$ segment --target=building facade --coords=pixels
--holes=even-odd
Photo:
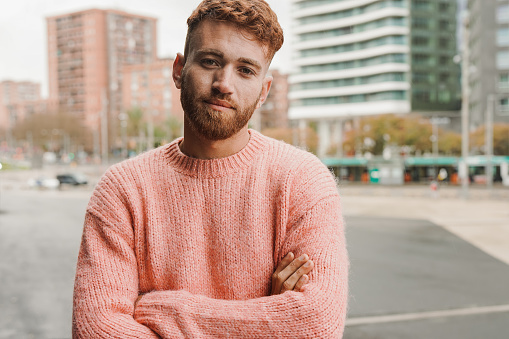
[[[288,75],[274,69],[270,69],[268,75],[268,76],[272,76],[273,79],[269,93],[265,102],[261,107],[254,112],[251,122],[253,128],[262,131],[265,129],[282,128],[288,128],[288,111],[289,105],[288,94],[289,90],[288,79]]]
[[[176,88],[172,76],[172,69],[174,60],[170,58],[160,59],[148,64],[141,64],[125,66],[123,70],[122,81],[123,99],[122,108],[122,112],[126,114],[132,110],[139,109],[143,112],[144,118],[144,123],[148,122],[154,126],[165,126],[174,123],[182,123],[183,119],[183,110],[180,101],[180,90]],[[167,134],[169,138],[174,138],[181,135],[173,135],[170,130]],[[126,115],[121,116],[128,119]]]
[[[492,97],[495,101],[493,106],[494,110],[493,118],[494,122],[502,122],[509,123],[509,0],[468,0],[469,23],[468,28],[468,44],[470,57],[468,61],[469,65],[469,101],[470,123],[471,128],[476,128],[486,123],[486,112],[488,108],[488,98]]]
[[[293,0],[294,40],[293,49],[296,68],[290,79],[290,102],[289,119],[296,121],[317,121],[321,144],[319,152],[322,156],[332,140],[341,140],[342,122],[368,115],[385,114],[405,114],[413,112],[452,112],[458,116],[460,107],[459,65],[454,64],[454,57],[457,53],[456,38],[456,2],[448,0]]]
[[[31,82],[2,81],[0,84],[0,129],[9,130],[25,118],[34,114],[45,113],[48,109],[48,100],[41,100],[40,89],[40,84]]]
[[[150,63],[154,61],[157,55],[156,44],[156,19],[115,10],[90,9],[46,18],[48,34],[49,90],[49,98],[58,102],[59,110],[82,118],[86,125],[93,130],[98,130],[101,122],[101,116],[106,116],[110,137],[117,138],[119,134],[119,117],[122,107],[122,73],[124,65]]]
[[[458,8],[456,0],[410,0],[410,46],[411,58],[410,62],[411,68],[411,112],[458,112],[461,108],[460,66],[454,59],[458,55],[457,32],[457,16]]]

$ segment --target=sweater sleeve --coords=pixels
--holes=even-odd
[[[207,338],[342,338],[346,315],[348,288],[348,263],[339,195],[335,194],[330,194],[314,202],[312,206],[290,226],[281,247],[281,255],[292,250],[296,256],[306,252],[315,264],[308,283],[301,292],[288,291],[282,294],[247,300],[220,300],[198,295],[193,295],[185,291],[157,291],[149,293],[142,297],[135,310],[135,319],[153,330],[164,338],[186,337]],[[303,193],[305,186],[299,193]]]
[[[137,322],[133,317],[135,300],[138,296],[138,273],[134,249],[133,233],[128,211],[115,191],[115,187],[106,175],[95,190],[88,207],[85,219],[81,246],[78,259],[74,290],[73,317],[72,333],[74,339],[81,338],[160,338],[153,331]]]

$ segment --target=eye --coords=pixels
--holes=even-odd
[[[201,64],[206,67],[212,67],[217,65],[218,64],[215,59],[206,58],[201,60]]]
[[[247,67],[242,67],[239,69],[240,73],[241,73],[246,76],[255,75],[255,73],[251,68]]]

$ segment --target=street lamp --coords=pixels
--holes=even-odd
[[[1,162],[0,163],[0,172],[2,170],[3,166]],[[0,182],[0,199],[1,197],[1,180]],[[1,208],[0,209],[0,214],[1,212]],[[1,198],[0,201],[1,202]],[[0,205],[1,207],[1,204]]]
[[[120,120],[121,131],[122,151],[122,156],[124,159],[127,158],[127,134],[128,116],[126,113],[122,112],[118,115],[118,119]]]
[[[462,160],[459,165],[459,174],[462,184],[462,195],[464,199],[468,198],[468,193],[469,179],[468,172],[469,168],[468,165],[469,143],[469,106],[470,86],[469,82],[470,64],[470,53],[469,44],[470,34],[469,29],[470,21],[469,14],[467,11],[463,19],[462,32],[462,53],[461,57],[462,63],[461,67],[462,81],[462,106],[461,110],[462,134]]]

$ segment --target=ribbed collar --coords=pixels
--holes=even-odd
[[[210,178],[218,178],[238,171],[248,167],[256,156],[262,153],[266,146],[268,141],[264,136],[255,130],[249,129],[250,139],[247,145],[239,152],[228,157],[215,159],[199,159],[190,157],[182,153],[178,145],[183,137],[176,139],[166,147],[164,153],[169,163],[173,169],[179,172],[193,177]]]

